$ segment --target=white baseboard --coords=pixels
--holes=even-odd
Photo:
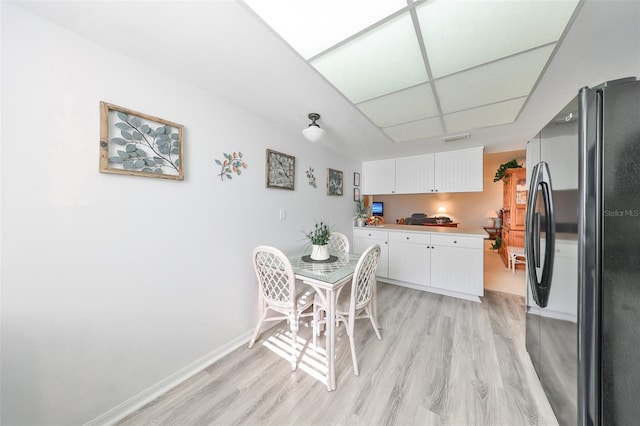
[[[477,302],[481,302],[481,298],[479,296],[465,293],[457,292],[449,290],[437,288],[438,287],[425,286],[409,283],[403,281],[399,281],[387,278],[377,277],[377,281],[400,286],[433,293],[457,298],[470,301]]]
[[[248,331],[222,347],[215,350],[188,365],[124,402],[86,423],[84,426],[113,425],[181,383],[204,369],[241,346],[246,345],[252,336],[252,331]]]

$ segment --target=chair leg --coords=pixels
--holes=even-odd
[[[359,370],[357,362],[356,351],[355,346],[354,331],[350,326],[349,324],[345,322],[345,326],[349,339],[352,358],[353,367],[354,371],[354,375],[359,376]],[[355,321],[355,319],[351,319],[351,321]]]
[[[298,325],[297,320],[293,319],[290,323],[290,328],[292,336],[292,348],[291,361],[292,371],[295,371],[297,367],[297,357],[296,353],[297,345],[297,333]]]
[[[379,329],[380,328],[376,321],[376,319],[372,312],[372,310],[371,306],[370,306],[366,308],[366,312],[374,329],[376,335],[379,341],[380,339],[381,341],[381,335]]]
[[[266,316],[266,311],[262,312],[261,314],[252,339],[249,343],[248,348],[252,348],[260,333],[261,327]]]

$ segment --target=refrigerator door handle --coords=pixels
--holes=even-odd
[[[534,301],[543,308],[547,306],[551,283],[553,268],[553,260],[555,248],[555,226],[551,179],[547,162],[541,162],[535,166],[532,173],[527,210],[526,231],[526,248],[525,253],[529,264],[534,267],[528,269]],[[541,255],[540,244],[542,224],[540,213],[536,212],[536,206],[538,195],[538,189],[541,189],[546,219],[546,227],[545,250],[544,263],[541,265]],[[542,265],[542,272],[539,280],[537,271]]]
[[[535,249],[534,253],[535,261],[535,267],[540,268],[540,242],[541,236],[540,232],[541,222],[540,214],[535,212],[534,233],[534,239]]]

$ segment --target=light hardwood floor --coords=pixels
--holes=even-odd
[[[120,425],[214,425],[532,425],[558,425],[525,351],[523,297],[487,290],[482,304],[381,283],[378,289],[379,318],[383,339],[377,340],[369,323],[364,320],[356,324],[356,342],[360,372],[359,378],[353,375],[347,335],[342,335],[337,342],[337,390],[329,393],[317,375],[321,365],[319,356],[311,343],[309,328],[300,333],[300,348],[306,347],[297,371],[291,372],[289,362],[279,355],[278,344],[287,349],[288,328],[279,325],[264,333],[252,350],[243,346],[122,421]]]

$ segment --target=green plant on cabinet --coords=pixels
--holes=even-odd
[[[496,182],[503,179],[505,176],[506,171],[511,168],[522,168],[522,165],[518,164],[516,159],[513,159],[508,162],[501,164],[496,172],[495,176],[493,181]]]

